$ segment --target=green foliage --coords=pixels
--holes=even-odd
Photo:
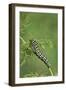
[[[45,64],[38,58],[37,57],[32,51],[30,47],[30,40],[32,39],[36,39],[38,41],[39,45],[39,46],[43,52],[47,57],[49,62],[51,63],[51,67],[53,72],[53,75],[57,75],[57,69],[58,65],[57,67],[58,61],[57,63],[58,58],[57,53],[57,38],[58,40],[57,31],[57,16],[58,18],[57,14],[44,13],[40,14],[42,13],[34,13],[20,12],[20,75],[21,79],[23,77],[33,77],[46,76],[50,76],[51,74]]]

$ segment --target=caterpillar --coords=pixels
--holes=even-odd
[[[30,40],[31,46],[31,48],[35,55],[46,64],[48,68],[50,68],[50,64],[48,63],[48,59],[47,58],[42,52],[39,47],[38,42],[35,40]]]

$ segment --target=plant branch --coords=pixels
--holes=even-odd
[[[20,35],[20,38],[24,45],[25,43],[26,45],[26,42]]]
[[[49,70],[52,76],[53,76],[53,73],[51,68],[49,66]]]

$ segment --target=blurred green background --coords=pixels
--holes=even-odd
[[[57,75],[58,69],[58,25],[57,27],[58,23],[58,16],[57,14],[49,13],[38,13],[24,12],[20,12],[20,37],[21,37],[25,40],[26,44],[23,43],[21,39],[20,40],[20,78],[27,77],[32,77],[51,76],[51,75],[46,65],[34,54],[33,53],[30,48],[29,50],[27,47],[29,47],[29,40],[31,39],[35,39],[41,44],[46,55],[50,64],[51,64],[51,66],[53,73],[54,76]]]

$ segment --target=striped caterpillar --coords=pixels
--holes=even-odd
[[[50,64],[48,63],[48,59],[47,58],[42,52],[39,48],[38,42],[35,40],[30,40],[31,46],[31,48],[35,55],[46,64],[48,68],[50,68]]]

